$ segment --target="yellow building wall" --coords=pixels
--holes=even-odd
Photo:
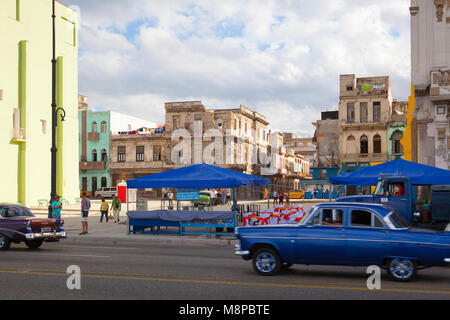
[[[19,42],[26,40],[26,118],[25,143],[26,147],[25,166],[25,205],[36,206],[38,199],[49,199],[51,188],[51,142],[52,130],[51,126],[52,76],[52,27],[51,10],[52,0],[0,0],[0,37],[1,41],[0,78],[0,147],[2,151],[0,162],[2,181],[0,185],[0,202],[18,202],[18,145],[11,142],[13,127],[13,114],[19,103],[19,79],[18,75],[19,63]],[[78,91],[78,50],[76,38],[76,23],[79,13],[57,2],[56,7],[57,32],[56,57],[63,56],[63,106],[67,115],[64,123],[63,180],[63,197],[72,202],[79,196],[78,147],[77,95]]]

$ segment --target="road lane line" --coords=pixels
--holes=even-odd
[[[380,290],[369,290],[365,287],[348,287],[316,285],[285,284],[273,283],[256,283],[250,282],[228,281],[205,280],[187,279],[172,279],[168,278],[146,277],[99,275],[82,273],[82,277],[88,278],[109,279],[133,280],[166,282],[187,283],[210,284],[246,286],[280,287],[283,288],[300,288],[321,289],[338,290],[363,291],[377,293],[387,292],[406,293],[415,293],[438,294],[450,295],[450,291],[430,290],[418,290],[396,289],[389,289],[385,288]],[[35,272],[28,269],[21,271],[4,271],[0,270],[0,273],[4,273],[28,275],[66,276],[68,275],[64,272],[57,273],[51,272]]]
[[[61,254],[57,253],[53,254],[49,253],[34,253],[16,252],[11,252],[8,254],[15,255],[13,254],[20,255],[18,254],[26,255],[30,255],[49,256],[59,256],[76,257],[80,257],[99,258],[111,258],[111,256],[92,255],[85,255],[67,254]]]
[[[80,246],[62,245],[56,245],[57,247],[66,248],[76,248],[93,249],[106,249],[123,250],[136,250],[139,248],[123,247],[109,247],[85,246]]]

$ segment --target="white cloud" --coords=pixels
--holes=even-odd
[[[236,107],[243,104],[265,115],[275,129],[294,132],[302,136],[312,136],[314,129],[310,122],[319,119],[321,111],[337,109],[339,74],[355,73],[358,77],[390,75],[394,98],[407,99],[410,86],[410,49],[409,0],[380,0],[370,3],[354,0],[317,0],[312,2],[304,0],[270,0],[226,1],[198,0],[194,1],[122,0],[62,0],[80,7],[82,24],[80,31],[80,91],[87,95],[92,106],[109,106],[114,110],[139,116],[161,124],[164,120],[164,101],[202,100],[207,107]]]

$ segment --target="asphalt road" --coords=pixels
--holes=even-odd
[[[253,300],[344,299],[362,300],[371,299],[450,299],[450,268],[434,268],[420,271],[418,278],[414,282],[403,284],[390,281],[383,271],[382,278],[382,290],[367,290],[366,283],[368,276],[365,268],[322,266],[295,266],[274,277],[257,276],[252,269],[251,264],[234,255],[232,246],[185,244],[181,245],[127,241],[78,240],[68,239],[57,243],[46,243],[37,251],[28,250],[24,245],[13,245],[9,251],[0,252],[0,299],[48,299],[52,300],[65,299],[130,299],[134,300],[153,299],[172,300],[185,299],[208,300],[213,299],[238,300],[242,299]],[[70,274],[66,272],[70,265],[79,266],[81,274],[81,289],[69,290],[66,285]]]

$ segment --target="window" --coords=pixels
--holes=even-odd
[[[107,153],[106,149],[103,149],[102,152],[101,157],[101,161],[106,162],[107,162]]]
[[[383,228],[384,226],[383,222],[374,214],[370,212],[362,210],[352,210],[351,215],[351,226],[358,227],[366,227],[379,228]]]
[[[373,145],[374,151],[373,149],[374,154],[380,154],[381,152],[381,136],[377,134],[377,135],[374,136],[373,141]]]
[[[201,121],[202,119],[202,115],[200,114],[195,114],[194,117],[194,121]]]
[[[179,129],[180,127],[180,116],[173,116],[173,130]]]
[[[102,177],[101,180],[101,187],[104,188],[107,186],[107,179],[106,177]]]
[[[437,106],[437,114],[440,115],[445,115],[446,111],[446,106]]]
[[[323,210],[318,211],[311,221],[312,225],[336,226],[342,226],[343,224],[343,211],[339,209],[321,209]]]
[[[153,148],[153,161],[161,161],[161,146],[157,145],[154,145]]]
[[[136,162],[144,162],[144,146],[137,146],[136,149]]]
[[[355,137],[352,135],[350,135],[347,139],[347,141],[355,141]]]
[[[368,154],[368,140],[367,136],[363,135],[360,139],[360,153],[363,154]]]
[[[41,132],[42,134],[46,134],[47,132],[47,121],[45,120],[40,120],[41,124]]]
[[[126,147],[124,146],[119,146],[118,148],[118,152],[117,157],[118,155],[118,160],[116,161],[121,162],[125,162],[126,160]]]
[[[363,123],[367,123],[368,121],[368,103],[366,102],[361,102],[360,105],[360,122]]]
[[[92,191],[96,191],[98,190],[97,177],[92,177]]]
[[[392,153],[395,154],[403,154],[403,148],[401,144],[401,140],[403,136],[402,132],[398,131],[395,131],[391,138],[392,142]]]
[[[353,86],[347,86],[346,89],[348,91],[353,91]]]
[[[101,126],[101,131],[102,133],[106,133],[107,131],[107,125],[105,121],[102,121]]]
[[[348,103],[347,106],[347,123],[354,123],[355,119],[355,114],[354,103]]]
[[[373,105],[373,122],[381,122],[381,106],[380,102],[374,102]]]
[[[97,160],[97,150],[95,149],[93,149],[92,154],[92,161],[96,162]]]
[[[97,124],[98,123],[94,122],[92,124],[92,131],[93,133],[97,132]]]

